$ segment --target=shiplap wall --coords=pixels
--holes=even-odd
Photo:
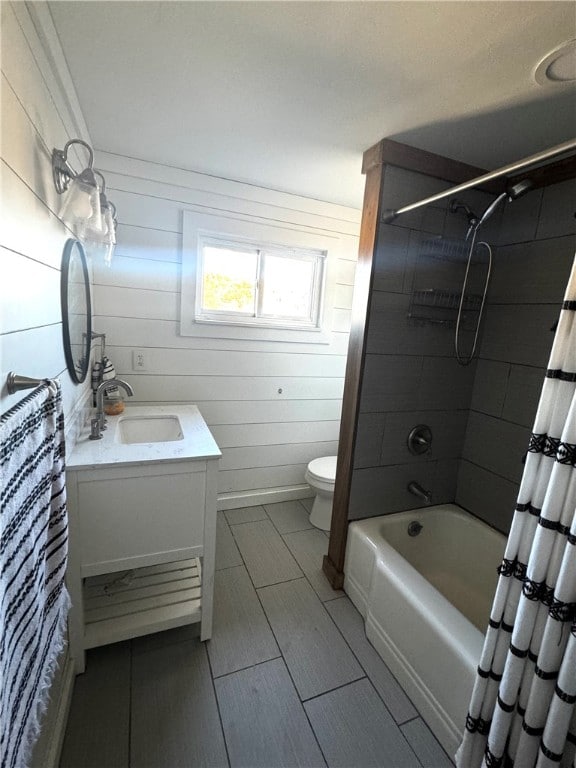
[[[336,454],[360,219],[359,211],[218,178],[98,151],[97,164],[106,175],[108,193],[119,209],[118,245],[111,270],[95,265],[94,290],[95,330],[107,333],[107,348],[119,375],[131,383],[135,391],[134,403],[196,402],[223,453],[219,475],[219,508],[226,508],[311,495],[303,480],[307,463],[315,457]],[[210,326],[198,325],[196,336],[179,335],[180,275],[184,210],[323,235],[328,243],[337,243],[340,257],[328,255],[328,279],[332,284],[332,306],[326,308],[329,343],[314,344],[288,340],[295,332],[284,333],[285,340],[264,341],[248,340],[242,327],[229,327],[230,338],[212,338]],[[133,371],[134,349],[145,351],[145,371]]]
[[[468,424],[458,476],[456,501],[498,529],[508,534],[523,469],[522,459],[526,451],[553,339],[551,330],[557,319],[576,249],[576,181],[572,180],[531,192],[505,207],[494,262]]]
[[[75,385],[67,374],[63,350],[60,299],[60,269],[63,246],[72,234],[58,217],[60,198],[52,183],[51,154],[53,147],[62,148],[69,138],[86,136],[86,128],[78,125],[78,116],[71,113],[68,105],[69,93],[65,94],[37,37],[33,22],[24,3],[1,3],[2,69],[1,98],[2,129],[1,136],[1,169],[2,203],[0,237],[2,256],[0,351],[1,408],[4,412],[28,393],[7,394],[5,383],[8,371],[34,377],[58,377],[62,384],[65,413],[69,426],[86,392],[86,387]]]
[[[55,46],[48,54],[37,34],[37,25],[54,38],[46,8],[38,6],[30,11],[24,3],[1,2],[1,164],[0,177],[2,200],[0,231],[0,255],[2,262],[0,285],[0,408],[3,413],[29,393],[7,394],[5,381],[9,371],[33,377],[59,378],[62,383],[68,450],[73,446],[76,429],[88,392],[87,386],[75,386],[67,373],[63,351],[60,300],[60,268],[63,245],[72,234],[58,218],[60,200],[52,182],[51,159],[52,147],[62,148],[69,138],[89,138],[69,80],[62,55]],[[63,653],[59,670],[54,680],[40,738],[34,751],[32,766],[50,767],[57,763],[74,677],[67,653]]]

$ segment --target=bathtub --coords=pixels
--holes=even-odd
[[[453,756],[460,742],[497,580],[497,569],[504,553],[505,537],[452,503],[352,522],[349,527],[346,556],[344,589],[365,619],[367,637],[395,675],[431,729],[448,753]],[[408,536],[408,525],[413,522],[422,524],[420,534]]]

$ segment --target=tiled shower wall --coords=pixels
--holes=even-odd
[[[526,450],[553,338],[552,328],[555,324],[573,260],[576,246],[576,181],[572,180],[529,193],[505,208],[496,252],[465,440],[458,478],[456,502],[504,532],[508,532],[522,473],[522,459]]]
[[[391,224],[380,224],[368,327],[367,350],[353,472],[349,517],[355,519],[421,506],[422,502],[407,491],[407,484],[413,479],[431,493],[435,504],[455,499],[459,461],[462,451],[474,379],[475,365],[461,367],[455,361],[453,351],[454,330],[450,325],[438,323],[441,319],[455,321],[455,310],[440,312],[413,305],[413,291],[432,289],[459,292],[464,275],[463,240],[468,223],[464,216],[447,212],[448,201],[443,201],[436,207],[430,206],[400,217]],[[449,183],[387,165],[383,188],[383,208],[396,208],[447,188]],[[414,425],[429,424],[433,433],[433,448],[423,456],[412,456],[407,447],[407,436]],[[474,209],[482,210],[493,197],[473,190],[459,197]],[[448,248],[433,247],[442,236]],[[408,319],[408,313],[423,315],[422,320]],[[474,284],[480,275],[473,275]]]
[[[449,200],[399,217],[391,224],[381,223],[368,321],[368,337],[354,463],[349,518],[356,519],[423,506],[405,487],[413,479],[432,494],[433,504],[454,501],[501,530],[508,531],[523,467],[522,463],[553,337],[551,329],[556,320],[575,250],[576,182],[570,181],[532,192],[496,213],[482,229],[482,238],[493,245],[494,263],[476,361],[463,368],[454,359],[454,324],[437,324],[430,320],[455,317],[450,311],[439,313],[414,305],[412,292],[433,288],[459,293],[462,285],[467,250],[464,241],[468,221],[461,215],[448,212]],[[383,188],[383,208],[396,208],[448,187],[443,181],[387,166]],[[412,456],[405,441],[413,425],[428,424],[433,432],[432,451],[422,456]],[[457,196],[479,214],[494,196],[474,191]],[[468,290],[481,294],[485,264],[476,266]],[[463,333],[462,348],[470,350],[471,332]],[[428,320],[408,319],[409,314],[429,315]]]

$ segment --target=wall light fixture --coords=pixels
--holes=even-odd
[[[89,144],[80,139],[72,139],[66,143],[63,150],[53,149],[52,156],[53,177],[56,190],[60,194],[66,194],[60,213],[62,220],[68,224],[83,243],[88,253],[102,253],[105,263],[110,264],[116,240],[116,230],[117,222],[115,205],[106,198],[104,175],[93,167],[94,153]],[[71,145],[80,145],[89,153],[86,167],[78,173],[72,167],[68,158]]]

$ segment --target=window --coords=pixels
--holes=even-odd
[[[198,241],[198,257],[196,286],[195,321],[230,323],[291,328],[317,328],[319,324],[325,252],[263,243],[255,243],[208,235],[200,235]]]
[[[250,218],[245,214],[191,211],[183,211],[182,264],[180,306],[180,335],[201,338],[235,339],[246,341],[285,342],[299,344],[331,344],[335,294],[335,267],[344,246],[340,233],[314,229],[309,221],[298,223],[278,220],[278,209],[261,205],[258,210],[259,217]]]

